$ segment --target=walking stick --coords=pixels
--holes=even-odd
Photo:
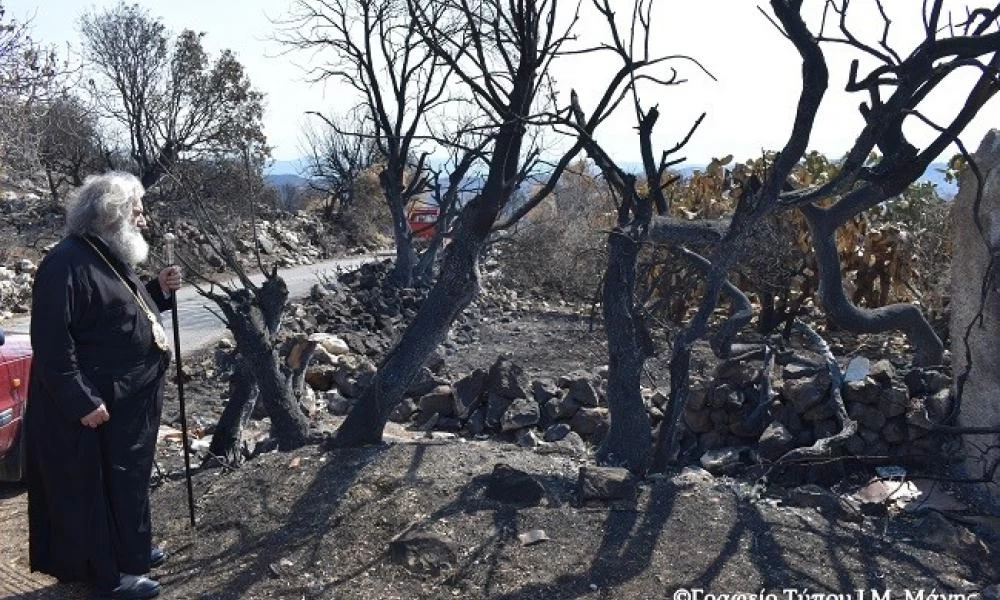
[[[176,368],[176,382],[178,394],[186,482],[189,510],[190,523],[192,530],[196,527],[195,518],[193,488],[191,475],[189,447],[184,392],[184,384],[182,368],[180,340],[177,300],[177,290],[175,290],[171,309],[173,330]],[[168,265],[174,265],[174,245],[176,237],[173,233],[168,233],[164,235],[166,256]]]

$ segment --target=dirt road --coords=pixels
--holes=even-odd
[[[221,338],[226,329],[222,323],[212,312],[215,305],[198,294],[194,288],[187,286],[179,291],[178,311],[182,343],[184,354],[199,350]],[[280,273],[289,289],[290,298],[300,298],[306,296],[313,284],[317,283],[321,277],[356,268],[361,264],[386,257],[382,254],[370,254],[351,257],[339,258],[282,270]],[[28,332],[30,316],[24,315],[0,323],[0,327],[9,332]],[[172,321],[170,313],[164,313],[164,325],[172,342]],[[256,275],[251,278],[258,283],[264,279],[261,275]]]

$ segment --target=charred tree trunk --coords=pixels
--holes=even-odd
[[[355,404],[333,440],[334,446],[354,446],[379,443],[389,416],[419,372],[426,359],[444,339],[454,320],[475,297],[479,288],[478,260],[482,241],[470,236],[462,236],[450,245],[438,280],[400,341],[389,353],[380,366],[371,384]]]
[[[413,246],[412,237],[404,210],[392,210],[395,247],[395,260],[394,267],[389,276],[390,282],[397,287],[406,288],[412,286],[416,260],[416,256]]]
[[[851,331],[863,333],[878,333],[894,330],[903,330],[915,350],[914,365],[940,365],[943,355],[943,344],[918,307],[912,304],[895,304],[867,310],[855,306],[847,297],[844,291],[839,257],[836,244],[836,229],[839,224],[822,209],[808,206],[800,208],[809,226],[819,271],[819,296],[827,316],[838,326]]]
[[[625,467],[636,474],[644,474],[648,466],[651,443],[650,422],[640,392],[640,380],[645,360],[652,352],[651,342],[634,301],[635,296],[636,264],[646,228],[634,225],[627,230],[618,227],[608,235],[608,264],[602,293],[604,321],[609,353],[608,398],[610,417],[610,428],[597,453],[597,459],[600,464]]]
[[[259,395],[259,390],[254,372],[243,358],[239,358],[236,363],[230,384],[228,401],[218,422],[209,449],[211,454],[232,466],[237,466],[244,462],[241,445],[243,429],[251,417]]]
[[[413,282],[413,276],[416,260],[412,237],[407,218],[404,193],[402,185],[402,168],[386,168],[380,175],[380,182],[388,203],[393,224],[393,234],[396,252],[394,267],[389,276],[389,280],[393,285],[403,288],[411,287]]]
[[[283,281],[276,276],[269,278],[261,288],[256,298],[249,290],[241,289],[232,292],[227,299],[217,301],[224,313],[235,338],[240,355],[255,375],[260,391],[260,398],[272,420],[272,434],[278,441],[280,450],[291,450],[302,446],[308,441],[308,421],[300,408],[292,387],[291,374],[283,372],[277,352],[273,344],[273,334],[276,330],[287,295],[287,289]]]
[[[426,359],[444,339],[454,320],[472,301],[479,292],[479,256],[502,208],[513,191],[525,129],[519,121],[509,121],[503,125],[494,145],[489,175],[481,194],[472,200],[461,213],[456,227],[454,240],[449,246],[437,281],[399,342],[389,353],[380,365],[371,385],[354,405],[331,443],[336,446],[352,446],[379,443],[389,416],[419,372]],[[515,93],[515,97],[522,97],[526,111],[530,85],[523,83]]]

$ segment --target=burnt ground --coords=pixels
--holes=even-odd
[[[429,439],[391,423],[383,446],[325,452],[312,445],[295,452],[262,454],[235,471],[207,466],[194,474],[198,527],[190,531],[177,442],[162,441],[158,453],[166,477],[153,492],[154,536],[172,556],[154,575],[164,584],[163,598],[290,598],[301,599],[366,598],[671,598],[692,600],[676,590],[696,588],[716,593],[769,592],[848,593],[859,589],[893,590],[893,598],[904,598],[904,590],[968,591],[996,583],[959,543],[951,548],[929,541],[921,515],[876,516],[852,523],[812,508],[793,507],[753,494],[750,483],[726,478],[671,479],[673,474],[646,479],[635,502],[582,505],[575,492],[578,469],[593,459],[540,453],[498,440]],[[469,341],[453,346],[444,370],[454,376],[491,364],[500,353],[511,351],[530,376],[557,376],[575,369],[595,369],[607,362],[599,323],[593,329],[585,310],[538,306],[508,314],[491,313]],[[26,496],[21,487],[0,487],[0,596],[30,599],[87,597],[83,588],[63,586],[27,570]],[[536,506],[503,504],[485,496],[491,470],[501,462],[531,473],[545,486],[545,498]],[[389,542],[403,534],[428,533],[447,543],[453,553],[436,569],[407,568],[392,560]],[[195,378],[186,393],[195,419],[210,423],[221,408],[225,385],[212,377]],[[667,352],[650,362],[648,386],[665,385]],[[841,343],[844,352],[883,352],[888,340]],[[541,528],[550,540],[524,547],[517,534]],[[695,370],[708,370],[707,351],[696,354]],[[320,413],[323,428],[334,428],[340,420]],[[167,419],[177,410],[169,401],[164,414]]]

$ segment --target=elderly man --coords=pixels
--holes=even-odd
[[[61,581],[90,581],[101,598],[149,598],[159,594],[159,583],[143,575],[164,558],[163,551],[152,546],[149,487],[162,403],[163,383],[170,355],[158,312],[170,308],[172,292],[180,287],[180,271],[174,266],[160,271],[157,279],[143,286],[132,268],[146,260],[149,248],[138,229],[145,227],[141,183],[131,174],[115,172],[87,179],[67,209],[67,236],[47,255],[37,271],[32,298],[31,337],[34,354],[26,421],[31,569],[53,575]]]

